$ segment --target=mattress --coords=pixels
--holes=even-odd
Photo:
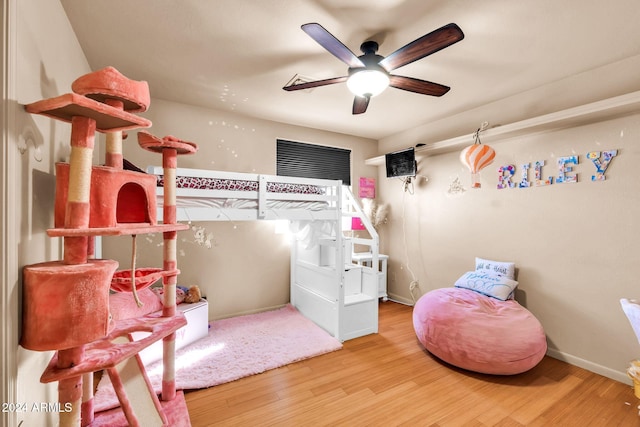
[[[257,180],[196,176],[178,176],[176,178],[176,207],[181,208],[251,209],[259,209],[259,201],[256,195],[260,189],[260,184]],[[266,209],[303,209],[315,211],[327,209],[329,203],[323,200],[301,200],[295,196],[306,195],[323,197],[326,193],[325,187],[321,186],[303,183],[278,182],[266,181],[266,188],[268,195],[265,203]],[[157,175],[157,187],[162,187],[164,183],[163,175]],[[234,197],[224,197],[225,190],[229,192]],[[293,200],[287,199],[286,195],[293,195]],[[180,189],[187,189],[191,191],[181,193]],[[247,193],[247,198],[242,196],[243,191]]]
[[[176,188],[182,188],[216,190],[243,191],[259,191],[259,181],[233,179],[229,179],[205,177],[176,176]],[[267,182],[267,192],[275,193],[312,194],[321,195],[325,194],[324,188],[318,186],[306,184]],[[162,175],[157,175],[157,186],[163,186],[164,180]]]

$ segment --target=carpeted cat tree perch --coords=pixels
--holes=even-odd
[[[93,412],[92,372],[106,371],[112,382],[128,425],[190,425],[188,415],[185,405],[176,404],[176,399],[185,400],[175,389],[175,331],[186,324],[184,316],[176,310],[175,292],[177,277],[176,240],[178,231],[188,229],[187,225],[176,223],[175,204],[175,172],[178,154],[194,154],[198,146],[172,137],[159,138],[145,132],[138,133],[139,146],[147,150],[162,154],[164,171],[164,195],[163,224],[156,223],[156,176],[123,169],[122,131],[149,127],[151,122],[132,113],[146,111],[150,102],[147,82],[130,80],[111,67],[78,78],[72,85],[71,93],[25,105],[26,111],[71,123],[70,162],[56,164],[55,228],[46,231],[49,236],[64,238],[63,260],[25,266],[23,272],[23,331],[20,345],[32,351],[57,351],[41,377],[41,383],[58,381],[58,398],[60,405],[59,425],[63,427],[102,425]],[[164,244],[162,268],[118,271],[118,261],[94,258],[94,240],[96,236],[136,235],[163,232]],[[164,288],[163,313],[119,321],[111,320],[108,295],[117,277],[119,292],[124,287],[133,294],[162,278]],[[164,357],[161,403],[151,387],[138,353],[162,338]],[[106,133],[106,166],[92,166],[95,131]],[[129,334],[136,331],[150,332],[150,336],[134,342]]]

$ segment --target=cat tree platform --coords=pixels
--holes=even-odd
[[[120,224],[116,227],[94,228],[87,227],[83,228],[56,228],[47,230],[47,235],[50,237],[88,236],[111,236],[132,235],[152,233],[157,233],[175,231],[181,231],[189,229],[189,224],[164,224],[152,225],[144,223],[132,223],[128,224]]]
[[[96,124],[96,130],[103,132],[110,132],[122,130],[136,129],[142,127],[146,128],[151,126],[151,121],[135,115],[123,110],[74,93],[68,93],[57,97],[41,100],[25,106],[26,111],[33,114],[40,114],[55,119],[70,123],[74,117],[82,117],[95,120]]]
[[[160,312],[137,318],[127,319],[117,321],[115,326],[107,336],[84,345],[84,356],[81,362],[69,368],[57,368],[57,354],[53,356],[47,368],[42,375],[40,380],[44,383],[57,381],[114,367],[121,362],[137,354],[146,347],[176,331],[187,324],[187,320],[183,314],[179,312],[173,317],[162,317]],[[113,343],[116,338],[126,336],[135,332],[147,332],[151,335],[137,341],[131,341],[123,343]]]

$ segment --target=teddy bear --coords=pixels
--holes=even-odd
[[[202,297],[201,292],[198,286],[197,285],[193,285],[189,287],[184,299],[184,302],[189,303],[194,303],[199,302]]]

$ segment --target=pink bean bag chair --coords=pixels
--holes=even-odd
[[[452,365],[468,370],[486,374],[505,375],[519,374],[536,366],[543,358],[547,349],[546,337],[541,324],[528,310],[512,299],[502,300],[484,295],[474,290],[455,287],[438,289],[426,293],[415,304],[413,312],[413,324],[418,339],[431,354]]]

